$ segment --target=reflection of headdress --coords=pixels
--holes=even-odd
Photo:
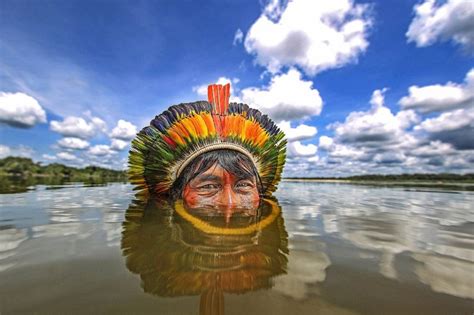
[[[230,84],[224,85],[209,85],[208,90],[209,102],[204,101],[174,105],[151,121],[150,125],[142,129],[132,143],[129,159],[129,169],[130,181],[137,186],[136,189],[146,193],[164,193],[168,191],[182,171],[194,158],[203,153],[215,150],[224,149],[237,151],[249,157],[255,164],[261,179],[264,194],[268,195],[276,189],[276,185],[280,181],[286,154],[284,134],[268,116],[244,104],[233,103],[229,104]]]
[[[278,204],[265,198],[256,218],[255,230],[251,233],[223,234],[216,234],[212,228],[209,235],[207,226],[198,226],[192,221],[172,209],[166,201],[150,199],[146,201],[135,201],[127,210],[122,237],[122,250],[127,259],[127,266],[129,270],[140,275],[145,292],[161,296],[199,295],[216,290],[229,293],[243,293],[248,291],[272,287],[270,278],[286,272],[287,256],[288,252],[287,235]],[[264,226],[257,224],[271,217]]]

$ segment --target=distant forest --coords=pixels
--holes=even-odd
[[[361,181],[369,181],[392,182],[406,182],[415,181],[438,182],[470,182],[474,183],[474,173],[463,174],[443,173],[416,173],[414,174],[392,174],[388,175],[378,174],[373,174],[353,176],[345,177],[287,177],[284,179],[302,179],[325,180],[338,180]]]
[[[42,177],[66,178],[70,180],[87,180],[91,179],[110,180],[126,180],[127,176],[125,171],[120,171],[94,166],[90,166],[83,168],[78,168],[66,166],[62,164],[56,163],[45,165],[33,162],[31,158],[13,157],[7,157],[0,160],[0,176]]]
[[[30,158],[14,157],[7,157],[0,160],[0,176],[44,177],[65,178],[71,180],[88,180],[92,179],[103,180],[118,180],[123,181],[127,180],[127,176],[126,171],[120,171],[94,166],[90,166],[83,168],[76,168],[57,163],[52,163],[47,165],[43,165],[33,162]],[[284,179],[302,179],[327,180],[373,181],[389,182],[396,181],[403,182],[407,181],[448,182],[474,182],[474,173],[462,174],[443,173],[437,174],[422,173],[418,174],[408,174],[388,175],[376,174],[342,177],[287,177]]]

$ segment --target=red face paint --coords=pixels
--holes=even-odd
[[[198,208],[209,207],[218,208],[224,211],[226,218],[230,218],[235,210],[239,208],[253,209],[257,208],[260,200],[255,177],[248,179],[237,177],[228,172],[216,163],[215,165],[189,182],[185,187],[183,193],[183,198],[188,208]]]

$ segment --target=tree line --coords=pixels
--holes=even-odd
[[[67,166],[59,163],[53,163],[46,165],[33,162],[31,158],[15,157],[7,157],[0,160],[0,175],[7,176],[36,177],[45,177],[66,178],[74,180],[91,179],[97,178],[97,179],[120,180],[126,180],[127,176],[125,171],[121,171],[104,168],[96,166],[88,166],[84,168],[79,168]]]
[[[339,180],[362,181],[384,181],[388,182],[395,181],[399,182],[406,181],[417,181],[438,182],[436,181],[445,182],[474,182],[474,173],[461,174],[445,173],[416,173],[410,174],[372,174],[343,177],[287,177],[287,179],[304,179],[327,180]]]

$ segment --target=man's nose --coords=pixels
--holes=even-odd
[[[230,185],[225,185],[222,191],[219,202],[220,205],[223,209],[226,223],[229,223],[233,213],[234,208],[239,204],[240,200],[238,194],[235,193]]]
[[[226,208],[231,208],[237,205],[239,201],[239,196],[234,191],[231,186],[232,185],[225,185],[222,190],[220,195],[219,202],[220,206],[222,206]]]

